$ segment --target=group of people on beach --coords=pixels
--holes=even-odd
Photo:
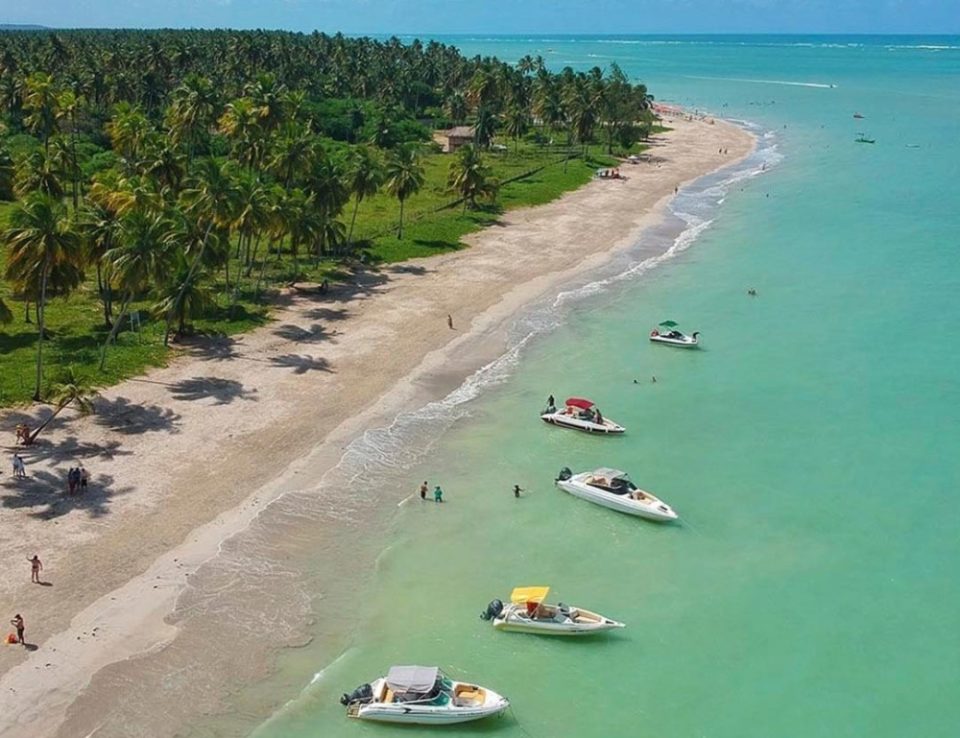
[[[73,494],[79,489],[80,492],[85,492],[87,488],[89,476],[87,470],[82,465],[78,467],[71,467],[68,472],[67,478],[68,486],[68,494]]]

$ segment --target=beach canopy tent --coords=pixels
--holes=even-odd
[[[591,400],[583,398],[571,397],[566,400],[566,405],[586,410],[591,408],[595,405]]]
[[[407,692],[426,693],[431,691],[436,683],[440,672],[439,667],[407,666],[392,666],[387,674],[386,681],[389,688],[395,692]]]
[[[666,320],[658,324],[662,327],[674,328],[678,326],[678,323],[672,320]]]
[[[528,586],[526,587],[518,587],[513,590],[511,594],[511,603],[516,604],[533,603],[540,604],[545,600],[551,588],[544,586]]]

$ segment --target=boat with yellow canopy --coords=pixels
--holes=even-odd
[[[624,624],[583,608],[567,605],[561,602],[549,605],[546,601],[551,588],[544,586],[516,587],[511,594],[509,604],[496,599],[489,603],[481,618],[492,622],[494,628],[499,630],[551,635],[580,636],[626,627]]]

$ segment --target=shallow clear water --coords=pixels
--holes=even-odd
[[[560,736],[954,736],[960,721],[960,595],[952,576],[960,560],[960,518],[955,507],[960,389],[956,299],[960,280],[960,38],[727,37],[687,39],[459,39],[462,50],[514,59],[539,50],[552,66],[619,63],[628,74],[642,77],[658,97],[751,122],[765,132],[766,173],[730,182],[730,172],[681,194],[674,222],[645,238],[631,257],[590,278],[596,285],[545,302],[514,329],[518,339],[537,326],[553,330],[525,344],[473,403],[439,405],[400,425],[421,444],[402,452],[403,431],[357,448],[350,471],[356,496],[386,501],[378,524],[364,532],[355,563],[305,536],[291,557],[304,570],[312,558],[345,585],[343,567],[366,571],[364,556],[378,555],[374,574],[356,578],[362,604],[346,625],[313,624],[314,642],[282,656],[277,674],[260,689],[285,690],[288,703],[254,733],[259,738],[329,735],[419,735],[419,731],[348,722],[336,698],[396,663],[435,664],[508,695],[514,707],[503,719],[443,731],[447,735]],[[496,632],[477,617],[488,601],[524,584],[551,584],[557,597],[625,621],[629,627],[611,637],[575,642]],[[557,491],[551,482],[561,466],[579,468],[619,466],[680,511],[681,524],[660,527],[591,505]],[[600,439],[544,426],[536,416],[548,396],[587,395],[629,430],[623,438]],[[665,317],[702,332],[703,349],[687,353],[647,343],[647,331]],[[701,227],[688,248],[652,267],[610,280],[671,243],[684,224]],[[424,479],[444,484],[444,505],[411,500],[393,508]],[[362,482],[389,476],[393,463],[402,477],[374,490]],[[306,586],[330,591],[330,581],[305,577]],[[860,131],[878,140],[873,146],[853,142]],[[519,501],[510,494],[514,482],[528,490]],[[429,429],[447,431],[430,446]]]

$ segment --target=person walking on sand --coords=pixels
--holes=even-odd
[[[80,493],[86,492],[88,486],[88,482],[89,476],[87,470],[82,466],[78,469],[79,474]]]
[[[26,478],[25,467],[24,462],[22,458],[19,454],[14,454],[13,465],[14,474],[16,478]]]
[[[40,576],[40,572],[42,571],[43,567],[42,563],[36,554],[31,558],[26,559],[31,563],[31,582],[39,584],[41,583]]]
[[[67,478],[68,484],[68,494],[73,495],[75,492],[77,485],[77,468],[71,467],[68,472]]]
[[[17,635],[17,639],[19,643],[25,645],[24,634],[24,622],[22,617],[20,614],[16,614],[14,618],[10,622],[15,628]]]
[[[448,326],[453,331],[454,327],[452,315],[448,314],[447,318],[447,322]]]
[[[440,486],[436,484],[434,491],[434,499],[436,503],[443,503],[443,492]]]
[[[427,496],[428,488],[428,483],[425,479],[419,489],[419,492],[421,500],[425,501]]]

